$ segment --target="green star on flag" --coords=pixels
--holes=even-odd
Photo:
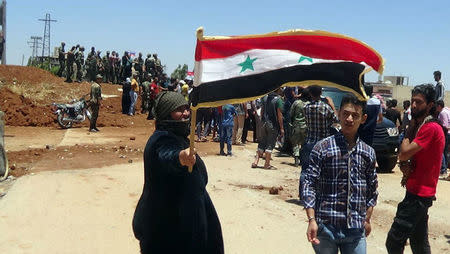
[[[252,70],[252,71],[254,70],[253,65],[253,63],[256,59],[257,61],[257,58],[251,59],[249,55],[247,55],[247,57],[245,61],[239,64],[238,65],[242,67],[241,71],[239,72],[241,73],[248,69]]]
[[[314,63],[313,62],[312,58],[304,56],[301,56],[298,62],[299,63],[305,60],[309,61],[310,63]]]

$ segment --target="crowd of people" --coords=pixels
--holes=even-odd
[[[142,53],[138,53],[137,57],[131,52],[125,51],[121,57],[117,51],[107,51],[102,57],[102,52],[92,47],[86,58],[84,56],[85,48],[79,45],[73,46],[66,53],[64,41],[58,49],[59,68],[57,75],[61,77],[66,76],[66,82],[80,82],[84,80],[91,81],[95,81],[97,73],[101,75],[104,83],[109,83],[120,84],[133,75],[136,74],[140,81],[144,80],[145,76],[150,76],[153,78],[158,78],[160,82],[166,82],[167,76],[164,72],[161,61],[156,53],[150,54],[144,59]]]
[[[276,169],[271,163],[271,156],[276,146],[282,152],[294,155],[294,163],[302,168],[299,180],[299,196],[308,218],[307,237],[317,253],[366,253],[366,238],[371,232],[371,217],[378,198],[377,186],[376,157],[372,144],[376,125],[386,118],[393,122],[400,130],[399,167],[403,174],[401,185],[406,188],[405,198],[401,201],[386,240],[387,253],[402,253],[408,239],[414,253],[430,253],[427,228],[428,220],[428,210],[434,201],[439,174],[447,170],[446,154],[450,125],[450,110],[444,105],[440,72],[434,72],[437,85],[425,84],[414,87],[411,93],[411,99],[403,102],[403,115],[396,107],[398,102],[394,99],[385,101],[379,94],[372,94],[372,86],[367,86],[365,92],[371,97],[366,103],[351,94],[345,95],[337,109],[331,99],[323,96],[321,87],[316,85],[311,86],[279,89],[255,101],[212,108],[198,109],[196,127],[197,142],[209,141],[208,137],[212,134],[211,140],[220,142],[219,155],[232,156],[232,145],[246,145],[248,130],[253,131],[253,142],[258,143],[255,159],[251,166],[257,169],[260,157],[265,159],[264,169]],[[206,217],[201,220],[212,220],[214,231],[204,228],[201,234],[209,234],[215,241],[205,242],[201,253],[222,253],[223,249],[222,235],[212,203],[195,213]],[[179,160],[182,167],[196,165],[185,142],[181,147],[175,148],[174,161]],[[189,132],[185,127],[181,135],[184,139]],[[217,249],[212,252],[207,251],[212,243]],[[204,214],[211,212],[215,216],[209,217]],[[189,155],[193,161],[187,162]]]
[[[427,84],[415,86],[411,93],[411,100],[403,101],[403,113],[396,109],[398,102],[394,99],[385,101],[380,95],[372,93],[373,86],[365,86],[365,92],[371,99],[362,101],[352,94],[345,94],[337,108],[331,99],[322,95],[322,87],[318,86],[280,88],[257,100],[211,108],[198,108],[196,121],[196,142],[216,141],[220,143],[219,154],[223,156],[233,156],[232,145],[245,145],[248,141],[248,132],[253,131],[252,141],[258,145],[252,168],[258,168],[259,159],[264,158],[263,169],[276,169],[271,163],[273,151],[277,148],[283,153],[291,153],[295,165],[301,166],[299,181],[299,197],[308,219],[307,237],[316,253],[337,253],[338,248],[342,253],[366,253],[366,238],[371,232],[371,217],[378,198],[377,164],[375,152],[372,146],[376,125],[386,118],[393,122],[400,130],[399,167],[403,174],[401,185],[406,188],[405,196],[398,206],[394,221],[387,235],[386,246],[388,253],[402,253],[408,239],[414,253],[431,253],[428,238],[428,210],[435,199],[436,187],[440,175],[445,176],[447,169],[447,147],[450,135],[450,109],[445,106],[440,72],[436,70],[434,74],[437,85]],[[136,71],[133,64],[132,71],[124,76],[122,106],[124,114],[135,115],[137,96],[142,98],[141,113],[148,113],[148,119],[155,119],[156,130],[150,138],[144,153],[145,181],[143,193],[136,209],[133,225],[135,235],[139,240],[142,253],[182,252],[191,253],[224,253],[221,226],[213,204],[205,188],[207,183],[206,166],[195,152],[189,148],[189,95],[192,88],[192,81],[172,79],[164,84],[160,82],[157,74]],[[98,73],[90,90],[97,112],[101,97],[101,88],[97,85],[105,78]],[[91,131],[98,131],[95,125],[91,125]],[[188,173],[187,167],[193,168],[193,173]]]

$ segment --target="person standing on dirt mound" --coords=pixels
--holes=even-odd
[[[67,63],[66,70],[67,68],[66,74],[66,78],[65,82],[71,83],[72,81],[73,69],[73,65],[75,61],[75,51],[76,47],[74,45],[67,53]]]
[[[132,224],[135,237],[140,241],[141,254],[179,253],[194,254],[224,254],[223,240],[220,222],[213,204],[206,189],[208,178],[205,164],[195,152],[190,151],[188,137],[189,133],[190,113],[188,104],[180,93],[166,91],[160,93],[156,99],[154,111],[156,119],[155,125],[156,129],[148,141],[144,151],[144,185],[142,194],[136,208]],[[192,173],[187,172],[190,166],[194,167]]]
[[[64,51],[65,43],[63,42],[61,42],[61,47],[58,48],[58,53],[59,69],[57,73],[57,76],[62,77],[63,72],[65,67],[65,49]]]
[[[81,83],[81,82],[83,78],[84,60],[84,48],[85,47],[81,46],[75,56],[75,61],[77,68],[76,78],[76,82]]]
[[[98,132],[99,130],[96,126],[96,124],[99,112],[100,104],[101,99],[102,101],[101,92],[101,88],[100,84],[103,79],[103,78],[99,73],[96,77],[96,82],[93,82],[91,86],[89,106],[91,110],[92,115],[91,115],[89,132]]]

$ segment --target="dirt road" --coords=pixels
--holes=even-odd
[[[142,152],[134,149],[142,149],[149,134],[148,129],[134,130],[133,134],[137,139],[131,140],[128,133],[124,134],[123,129],[105,128],[97,136],[87,135],[85,130],[72,129],[68,132],[61,132],[57,135],[50,129],[34,128],[35,133],[47,133],[55,136],[52,149],[39,157],[43,158],[32,163],[24,175],[18,178],[0,201],[0,253],[139,253],[138,246],[131,229],[131,221],[136,203],[142,190],[143,178]],[[210,173],[208,188],[219,215],[223,229],[226,253],[313,253],[305,235],[307,225],[305,213],[297,203],[298,181],[299,168],[293,167],[291,158],[275,157],[273,163],[279,170],[250,169],[256,145],[251,143],[245,146],[234,146],[234,157],[217,157],[218,143],[201,143],[199,149]],[[373,232],[367,240],[368,253],[385,253],[384,242],[398,203],[403,198],[404,190],[399,186],[400,174],[379,174],[379,200],[373,216]],[[447,218],[450,207],[450,182],[439,181],[437,200],[430,209],[430,241],[434,253],[450,253],[450,223]],[[11,150],[28,142],[23,131],[7,127],[7,140],[13,138],[23,141],[10,146]],[[273,186],[282,187],[279,195],[270,195],[268,189]],[[90,154],[95,160],[92,167],[82,159]],[[58,164],[52,162],[60,161],[61,154],[65,154],[64,163]],[[66,170],[49,171],[50,167],[58,167]],[[81,159],[74,151],[81,152]],[[127,158],[119,158],[123,153]],[[38,147],[41,141],[35,141]],[[118,153],[112,147],[118,147]],[[97,153],[95,149],[104,149]]]

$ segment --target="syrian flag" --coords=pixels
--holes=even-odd
[[[258,98],[283,86],[306,86],[314,84],[336,88],[353,93],[361,99],[367,99],[363,87],[365,73],[373,69],[382,74],[384,67],[384,61],[381,55],[364,43],[352,38],[338,34],[321,31],[295,30],[258,35],[237,36],[229,37],[203,37],[203,28],[198,28],[197,33],[197,43],[195,55],[195,69],[194,88],[191,99],[194,107],[209,107],[232,103],[244,102]]]
[[[194,78],[194,71],[187,71],[186,74],[186,78],[185,79],[189,80],[193,80]]]

